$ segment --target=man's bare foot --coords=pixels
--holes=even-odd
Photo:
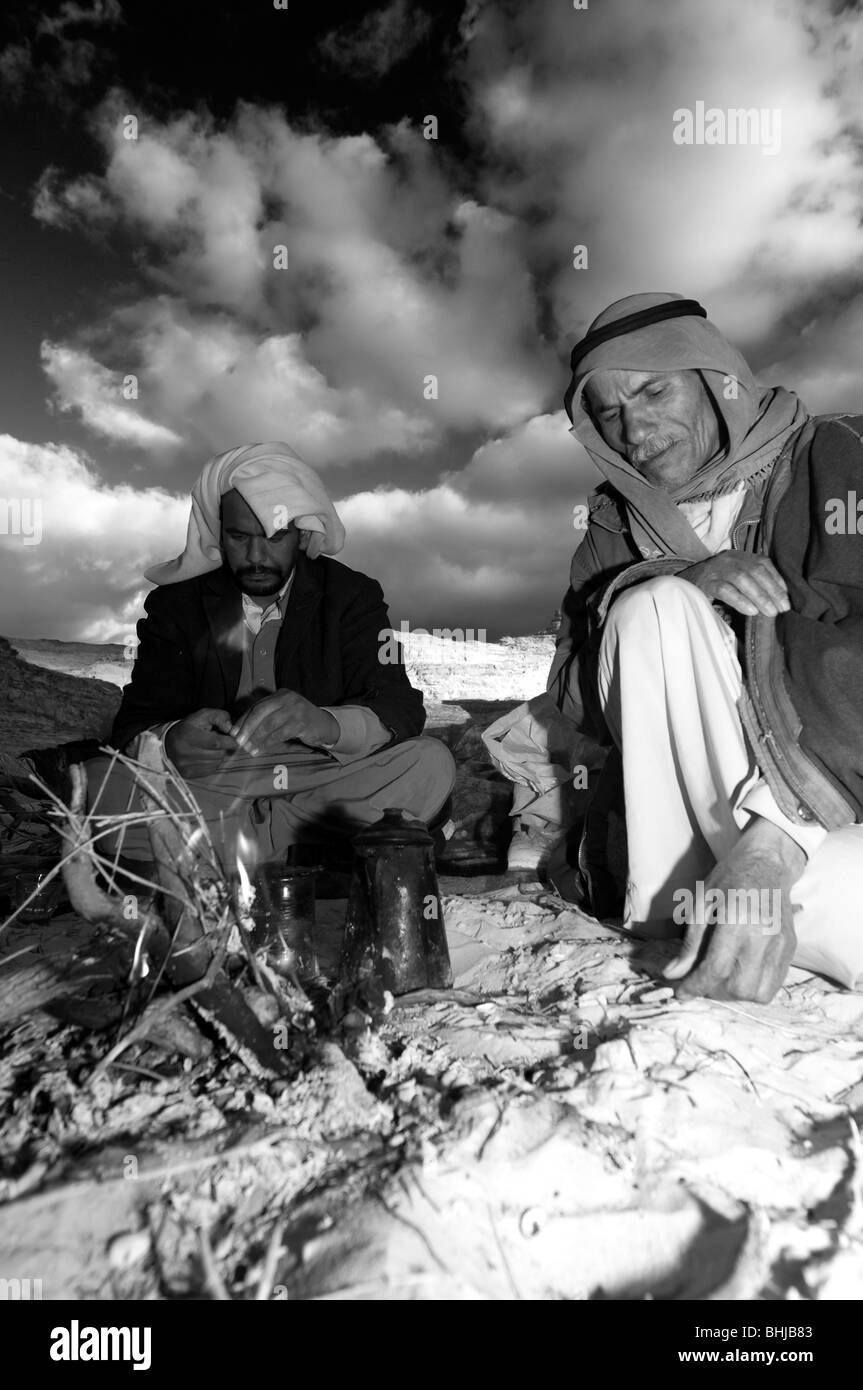
[[[783,984],[796,944],[789,890],[805,869],[806,854],[786,832],[757,815],[728,856],[716,866],[705,883],[702,904],[696,894],[695,909],[687,925],[680,956],[664,970],[667,979],[678,981],[678,997],[699,996],[769,1002]]]

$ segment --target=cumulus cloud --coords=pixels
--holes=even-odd
[[[31,445],[4,434],[0,438],[0,525],[0,591],[4,596],[2,629],[6,635],[66,637],[89,641],[125,640],[140,613],[146,586],[141,570],[166,553],[177,553],[183,544],[189,507],[188,498],[179,498],[160,488],[137,489],[128,485],[106,486],[88,457],[64,445]],[[15,515],[39,519],[39,527],[14,528]]]
[[[350,538],[343,558],[355,568],[374,575],[383,586],[395,627],[405,620],[412,626],[486,627],[490,632],[507,630],[515,609],[528,626],[545,626],[547,602],[534,605],[544,616],[543,623],[532,624],[528,615],[547,575],[548,550],[538,559],[536,531],[527,534],[523,509],[515,504],[472,503],[448,484],[443,484],[419,493],[389,488],[354,495],[340,501],[339,508]],[[571,551],[570,534],[563,545]]]
[[[160,119],[126,94],[115,91],[92,117],[105,164],[79,179],[47,168],[35,192],[34,216],[45,225],[101,237],[130,250],[142,280],[113,294],[105,313],[45,346],[44,366],[60,410],[75,411],[94,434],[136,447],[146,462],[181,471],[189,460],[250,439],[285,438],[337,485],[350,537],[344,560],[378,577],[410,623],[528,631],[544,624],[563,590],[573,545],[572,512],[599,480],[559,408],[569,346],[604,305],[632,291],[666,289],[697,296],[762,377],[798,390],[811,410],[856,408],[863,308],[859,231],[863,217],[863,89],[858,82],[862,11],[815,0],[760,6],[735,0],[718,7],[608,0],[582,11],[555,0],[530,5],[475,3],[468,7],[459,72],[468,158],[458,164],[446,138],[425,141],[418,119],[346,136],[290,123],[281,109],[242,104],[220,121],[201,109]],[[136,592],[124,554],[111,549],[82,568],[60,544],[24,559],[78,635],[127,621]],[[673,138],[675,112],[706,107],[780,112],[781,140],[773,155],[754,145],[678,145]],[[420,41],[424,30],[400,0],[330,43],[328,58],[382,71],[407,37]],[[81,506],[105,507],[116,492],[77,454],[63,460]],[[171,495],[157,491],[142,504],[141,526],[158,526]],[[59,581],[70,563],[81,589],[75,615]],[[128,372],[139,377],[138,401],[118,401],[117,385]],[[589,269],[573,268],[573,247],[587,245]],[[14,78],[25,59],[12,53],[6,62]],[[99,572],[109,593],[82,580]]]
[[[123,15],[119,0],[95,0],[89,5],[67,0],[52,14],[41,14],[29,34],[16,36],[0,53],[0,75],[3,99],[13,103],[37,93],[62,108],[70,105],[70,94],[88,87],[96,70],[105,65],[106,55],[103,47],[86,36],[81,30],[100,35],[121,23]],[[25,24],[34,17],[25,15]]]
[[[606,303],[636,290],[669,289],[704,297],[720,325],[752,345],[775,330],[777,320],[838,273],[848,273],[859,261],[863,181],[860,156],[863,103],[858,69],[863,17],[857,8],[838,15],[826,4],[749,5],[748,0],[731,0],[720,6],[694,6],[686,0],[634,5],[628,0],[610,0],[580,12],[565,4],[525,7],[485,5],[473,25],[468,74],[488,144],[484,179],[501,207],[537,218],[534,252],[546,269],[557,330],[571,339]],[[781,111],[779,153],[764,155],[759,145],[677,145],[673,141],[674,111],[694,108],[700,99],[708,107]],[[572,269],[572,246],[588,245],[589,271]]]
[[[37,219],[55,226],[114,229],[137,238],[156,293],[127,307],[122,329],[127,349],[143,354],[142,371],[158,381],[155,357],[172,352],[172,340],[181,334],[198,365],[216,336],[231,337],[255,377],[256,397],[282,400],[284,412],[306,411],[328,462],[352,457],[346,439],[356,437],[361,457],[376,431],[378,450],[421,451],[453,429],[502,429],[540,409],[554,363],[537,329],[535,293],[512,217],[460,194],[442,177],[419,130],[400,127],[379,140],[368,135],[338,138],[295,132],[278,111],[242,107],[224,130],[197,114],[161,124],[141,114],[136,139],[126,139],[128,103],[115,94],[97,123],[107,154],[106,174],[65,182],[51,169],[40,182],[33,209]],[[229,437],[243,437],[245,390],[227,391],[216,361],[197,409],[176,400],[183,383],[168,382],[152,397],[154,416],[173,429],[180,409],[189,429],[212,436],[214,401],[233,422]]]
[[[39,17],[37,32],[58,36],[63,35],[70,27],[85,26],[99,27],[117,25],[122,19],[122,7],[118,0],[95,0],[90,4],[80,4],[75,0],[66,0],[54,15],[44,14]]]
[[[99,435],[158,450],[181,443],[180,436],[164,426],[146,418],[130,403],[137,395],[124,399],[124,376],[108,371],[86,352],[56,345],[46,341],[42,345],[42,363],[46,374],[55,387],[55,401],[60,411],[79,410],[84,422]],[[137,380],[129,383],[129,390],[137,393]]]
[[[490,440],[479,447],[458,479],[458,486],[468,497],[554,507],[570,502],[574,505],[584,500],[603,479],[583,447],[573,439],[567,415],[562,411],[533,417],[507,434]]]
[[[321,53],[332,63],[352,76],[378,80],[391,71],[394,66],[405,61],[426,38],[431,27],[431,18],[416,5],[405,0],[396,0],[385,9],[365,16],[354,25],[346,28],[342,25],[328,34],[321,44]]]
[[[816,316],[802,324],[794,345],[784,357],[766,366],[760,377],[769,382],[792,383],[811,413],[851,412],[863,414],[863,348],[863,294],[859,294],[841,307],[837,306],[831,314]]]
[[[566,587],[571,556],[583,536],[573,511],[601,480],[584,450],[573,442],[562,413],[534,418],[510,433],[480,446],[461,474],[449,474],[440,484],[420,492],[385,487],[343,498],[338,505],[350,538],[345,557],[350,564],[378,576],[388,596],[395,626],[404,618],[413,626],[486,627],[490,635],[544,629]]]
[[[94,356],[92,350],[44,344],[43,367],[54,386],[60,409],[75,410],[95,432],[146,449],[150,463],[170,463],[170,449],[183,442],[186,456],[201,457],[243,441],[283,437],[314,466],[346,464],[388,451],[421,454],[435,443],[441,433],[426,413],[408,411],[380,400],[371,386],[349,385],[337,390],[307,358],[301,334],[271,334],[262,338],[226,312],[193,314],[172,296],[162,295],[118,312],[103,324],[99,337],[118,362],[126,355],[121,370],[108,370]],[[123,400],[123,382],[130,372],[137,379],[137,407]],[[140,410],[146,402],[147,419]]]
[[[756,8],[737,0],[717,11],[696,10],[685,0],[635,6],[625,0],[582,11],[549,2],[535,7],[475,5],[465,26],[464,80],[478,160],[469,180],[449,163],[445,142],[424,141],[418,122],[348,137],[294,129],[280,110],[241,104],[227,122],[187,111],[162,122],[114,91],[93,120],[105,153],[105,172],[70,180],[47,169],[35,196],[34,214],[45,223],[131,239],[153,289],[102,325],[111,361],[111,326],[149,384],[148,418],[198,445],[274,433],[296,438],[319,466],[392,454],[423,455],[457,431],[504,432],[543,412],[560,388],[563,350],[605,303],[637,289],[679,289],[705,299],[713,318],[743,349],[777,359],[797,334],[793,315],[858,263],[863,194],[860,155],[863,103],[853,58],[863,19],[854,9],[834,17],[824,3]],[[781,142],[772,156],[756,145],[680,146],[673,140],[674,114],[697,104],[781,113]],[[351,52],[382,62],[407,21],[398,1],[340,38]],[[191,385],[160,369],[181,342]],[[573,246],[588,246],[589,270],[572,267]],[[555,348],[543,339],[542,322],[549,323]],[[288,268],[273,264],[284,245]]]
[[[577,466],[578,452],[557,417],[546,417],[479,449],[463,475],[418,492],[386,487],[335,497],[349,539],[341,560],[381,581],[396,625],[485,627],[490,635],[545,626],[565,585],[570,555],[581,537],[572,527],[572,508],[595,482]],[[189,495],[177,496],[162,488],[106,484],[89,458],[65,446],[29,444],[0,435],[0,527],[14,501],[25,518],[39,514],[39,536],[34,542],[7,526],[0,535],[0,590],[6,597],[0,630],[13,635],[58,636],[87,641],[125,641],[133,631],[149,586],[141,577],[145,568],[182,550],[189,510]],[[525,458],[532,458],[535,478],[555,481],[555,489],[524,490]]]
[[[32,71],[32,53],[29,43],[25,41],[18,43],[9,43],[0,53],[0,81],[7,100],[16,101],[23,95],[27,81]]]

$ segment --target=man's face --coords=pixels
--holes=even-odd
[[[269,538],[254,513],[239,493],[233,488],[222,497],[221,514],[221,546],[227,563],[243,592],[254,598],[266,598],[278,592],[293,570],[301,536],[293,522]]]
[[[712,402],[697,371],[664,373],[611,369],[595,372],[584,388],[585,404],[597,429],[606,444],[621,455],[653,485],[669,491],[686,482],[719,450],[721,441],[720,423]]]

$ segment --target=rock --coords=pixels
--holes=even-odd
[[[465,728],[453,749],[453,753],[457,760],[465,763],[478,761],[482,765],[492,766],[488,758],[482,736],[482,731],[476,724],[472,723]]]
[[[109,1264],[113,1270],[126,1271],[143,1262],[150,1254],[151,1242],[149,1231],[123,1233],[114,1237],[109,1243],[107,1252]]]
[[[501,857],[509,841],[509,813],[512,795],[512,785],[498,773],[489,759],[482,737],[482,730],[502,713],[509,710],[516,701],[467,701],[470,708],[451,702],[427,703],[426,736],[439,738],[451,749],[457,765],[457,780],[453,795],[452,819],[457,827],[443,859],[452,858],[466,846],[479,847],[496,852]]]
[[[30,664],[17,655],[9,641],[0,636],[0,687],[3,691],[3,701],[0,710],[0,746],[6,754],[16,754],[30,748],[40,748],[87,738],[104,739],[108,734],[120,702],[121,692],[115,685],[96,679],[81,678]]]
[[[455,628],[449,636],[425,635],[420,631],[396,635],[403,645],[407,673],[413,684],[422,690],[429,701],[493,700],[508,697],[520,701],[544,691],[555,645],[554,637],[546,633],[522,637],[504,637],[497,643],[485,641],[483,629],[467,640],[458,640],[463,630]]]
[[[426,722],[423,732],[424,736],[435,737],[446,743],[453,753],[467,731],[474,727],[471,716],[467,710],[456,704],[431,701],[427,699],[425,703],[426,713]]]

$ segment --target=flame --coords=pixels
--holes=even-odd
[[[230,650],[242,652],[245,640],[245,623],[242,615],[231,628],[223,633],[221,640]]]
[[[254,840],[240,831],[237,842],[237,875],[239,882],[237,897],[241,912],[247,912],[254,901],[256,891],[251,879],[246,864],[254,868],[256,857],[256,846]]]

